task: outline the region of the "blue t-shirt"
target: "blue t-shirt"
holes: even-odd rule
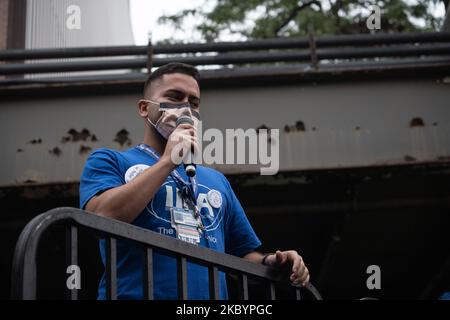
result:
[[[197,165],[196,176],[198,183],[198,192],[197,203],[206,231],[201,238],[199,245],[230,254],[241,257],[256,249],[261,245],[227,179],[218,171]],[[138,147],[134,147],[122,152],[104,148],[94,151],[87,160],[80,181],[80,208],[84,210],[88,201],[94,196],[109,189],[117,187],[129,182],[149,166],[155,164],[157,160]],[[146,207],[131,224],[158,232],[167,236],[176,237],[176,233],[171,224],[170,207],[182,207],[182,201],[177,190],[178,186],[170,175]],[[143,251],[142,247],[132,241],[122,240],[117,240],[117,294],[119,299],[143,299],[143,287],[142,275]],[[175,258],[154,251],[154,299],[178,299],[176,262]],[[208,280],[208,268],[188,262],[188,299],[209,299]],[[219,272],[220,298],[228,299],[226,284],[225,273]],[[99,299],[105,299],[106,279],[103,273],[99,286]],[[100,251],[103,263],[105,265],[105,242],[100,240]],[[176,169],[183,178],[188,181],[182,165]],[[212,192],[215,197],[207,196]]]

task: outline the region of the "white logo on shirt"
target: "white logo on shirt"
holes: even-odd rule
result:
[[[220,192],[214,189],[212,189],[208,192],[207,197],[208,201],[211,205],[213,207],[217,209],[221,207],[222,203],[222,197]]]
[[[141,173],[145,170],[150,167],[150,166],[143,164],[138,164],[129,168],[126,172],[124,178],[125,178],[125,182],[127,183],[131,181],[135,178]]]

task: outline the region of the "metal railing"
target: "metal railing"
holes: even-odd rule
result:
[[[115,59],[72,61],[49,61],[34,63],[8,63],[0,64],[0,75],[106,70],[152,68],[174,61],[186,63],[198,66],[239,64],[287,62],[306,62],[317,68],[318,62],[323,61],[350,59],[385,58],[414,57],[420,59],[424,56],[446,56],[446,62],[450,53],[450,32],[431,32],[423,33],[356,35],[328,36],[318,37],[314,36],[243,41],[231,42],[181,44],[162,45],[130,46],[77,48],[0,50],[0,61],[31,61],[36,62],[41,59],[93,58],[108,57],[122,57]]]
[[[179,299],[187,299],[187,261],[207,266],[209,271],[209,290],[210,298],[215,300],[219,299],[219,271],[238,275],[239,287],[239,297],[245,300],[249,299],[248,279],[259,279],[267,284],[272,301],[276,298],[276,284],[288,285],[293,291],[297,300],[301,300],[301,290],[307,290],[315,299],[322,300],[321,296],[312,284],[302,287],[295,287],[289,284],[288,275],[280,271],[270,267],[250,262],[244,259],[187,243],[168,236],[164,236],[152,231],[112,219],[102,217],[74,208],[56,208],[38,216],[28,223],[22,232],[17,243],[14,256],[12,272],[12,299],[37,299],[37,251],[42,236],[50,226],[63,223],[66,227],[66,253],[68,265],[78,265],[78,228],[85,228],[106,239],[106,265],[105,269],[106,283],[106,298],[112,300],[117,299],[117,254],[116,243],[117,239],[126,239],[142,244],[145,256],[143,267],[143,299],[153,299],[153,251],[165,252],[176,256],[178,291]],[[69,291],[69,298],[75,300],[79,297],[76,288]]]

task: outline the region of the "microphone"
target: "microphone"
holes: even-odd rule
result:
[[[195,163],[184,163],[184,167],[186,175],[189,177],[194,177],[196,173],[196,167]],[[177,119],[176,123],[176,127],[177,127],[182,124],[187,124],[194,125],[194,121],[188,116],[181,116]],[[193,148],[192,147],[191,152],[193,152]]]

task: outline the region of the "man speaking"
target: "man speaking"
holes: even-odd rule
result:
[[[306,284],[309,280],[309,273],[300,255],[295,250],[279,251],[273,254],[263,255],[255,250],[261,245],[227,179],[219,171],[201,166],[195,167],[195,174],[186,171],[184,165],[177,165],[173,156],[181,141],[188,145],[188,150],[197,148],[196,126],[200,116],[200,99],[199,76],[197,69],[189,65],[178,63],[170,63],[159,68],[148,77],[144,87],[143,99],[138,102],[138,113],[145,123],[143,142],[123,152],[102,148],[92,153],[86,163],[80,181],[80,207],[91,213],[119,220],[194,244],[237,256],[253,262],[274,266],[288,265],[292,271],[290,279],[293,284]],[[119,299],[143,299],[142,267],[143,249],[131,241],[117,240],[117,295]],[[178,299],[176,261],[174,257],[154,252],[154,299]],[[208,268],[188,262],[188,299],[209,299]],[[220,272],[220,298],[228,299],[225,274]],[[105,299],[106,278],[103,274],[99,287],[99,299]],[[102,259],[105,264],[105,242],[101,240],[100,247]]]

